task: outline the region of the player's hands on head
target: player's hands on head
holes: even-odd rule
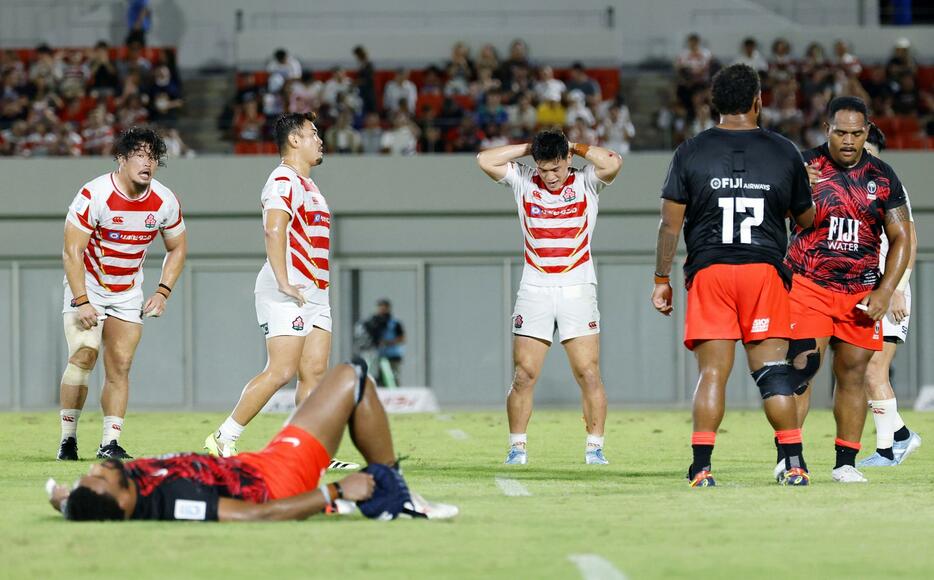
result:
[[[352,501],[363,501],[368,499],[372,496],[375,489],[375,480],[369,473],[357,472],[346,477],[340,480],[340,484],[343,492],[343,498]]]
[[[77,317],[80,324],[85,330],[89,330],[99,324],[98,313],[96,309],[89,303],[77,307]]]
[[[885,316],[889,309],[892,295],[880,288],[873,291],[861,300],[860,304],[865,306],[864,314],[875,321],[880,321]]]
[[[662,314],[670,317],[673,308],[672,289],[669,283],[664,283],[662,284],[655,284],[652,294],[652,303],[656,310]]]
[[[280,284],[278,287],[279,291],[296,300],[299,306],[303,306],[306,301],[302,292],[305,287],[304,285]]]
[[[904,292],[896,289],[893,293],[888,311],[893,321],[899,323],[910,314],[910,308],[908,307]]]
[[[812,187],[816,185],[820,175],[820,170],[814,165],[805,164],[805,165],[809,180],[809,185]]]
[[[165,312],[166,304],[166,298],[162,293],[156,292],[144,303],[143,312],[144,316],[151,317],[159,317]]]

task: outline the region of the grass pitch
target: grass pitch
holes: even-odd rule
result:
[[[48,476],[69,482],[86,471],[99,438],[100,414],[82,415],[79,432],[82,461],[72,465],[54,461],[59,423],[56,413],[0,413],[0,577],[5,578],[327,578],[584,578],[569,555],[598,554],[630,579],[672,577],[749,578],[787,576],[813,578],[931,578],[934,569],[934,414],[903,414],[911,427],[928,437],[925,446],[898,468],[865,470],[869,485],[842,485],[831,482],[833,421],[829,411],[812,412],[805,430],[805,449],[813,477],[810,489],[781,488],[770,479],[774,460],[771,432],[761,411],[730,411],[723,424],[713,462],[719,488],[690,490],[683,476],[690,459],[688,412],[610,412],[606,450],[611,466],[583,466],[583,430],[578,411],[538,411],[529,432],[530,465],[510,468],[504,466],[506,430],[504,413],[464,413],[392,417],[394,437],[410,486],[427,497],[460,505],[461,515],[453,522],[375,522],[357,518],[315,517],[303,522],[252,524],[163,523],[77,524],[64,522],[48,505],[42,485]],[[122,444],[137,456],[198,449],[205,435],[223,419],[219,414],[130,413]],[[283,416],[261,416],[246,430],[243,450],[258,449],[278,429]],[[531,495],[508,498],[496,483],[496,477],[516,479]],[[346,442],[338,458],[351,461],[360,458]],[[875,444],[870,420],[862,444],[871,451]]]

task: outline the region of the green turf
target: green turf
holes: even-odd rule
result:
[[[454,522],[401,521],[385,523],[353,518],[313,518],[304,522],[253,524],[154,523],[69,524],[48,506],[42,484],[49,475],[68,482],[87,469],[89,461],[66,465],[53,460],[59,423],[55,413],[0,413],[0,577],[5,578],[325,578],[580,578],[568,554],[600,554],[630,578],[674,577],[745,578],[776,576],[816,578],[931,577],[934,571],[934,414],[904,414],[910,425],[932,439],[900,468],[866,470],[870,485],[844,485],[832,483],[832,418],[828,412],[812,412],[804,436],[813,478],[810,489],[782,488],[770,481],[774,457],[770,430],[759,411],[730,411],[719,436],[714,465],[720,488],[690,490],[682,476],[689,459],[690,420],[687,412],[612,412],[609,421],[607,451],[611,466],[582,466],[583,429],[578,412],[542,411],[535,414],[530,432],[530,466],[508,468],[501,464],[505,451],[505,420],[502,412],[393,417],[394,438],[410,485],[428,498],[457,503],[463,512]],[[198,448],[205,435],[223,418],[218,414],[129,414],[123,444],[134,454],[153,454]],[[241,449],[256,449],[279,427],[282,416],[261,416],[248,428]],[[91,458],[99,432],[100,414],[87,414],[81,418],[81,456]],[[493,480],[498,475],[516,478],[530,490],[531,497],[505,497]],[[346,445],[338,457],[353,460],[359,456]],[[871,421],[862,444],[874,448]],[[470,435],[458,441],[447,432],[456,428]]]

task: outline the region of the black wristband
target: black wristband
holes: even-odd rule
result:
[[[338,500],[339,499],[343,499],[344,495],[342,489],[342,488],[339,482],[336,481],[332,483],[335,487],[336,492]]]
[[[162,288],[166,290],[170,293],[172,292],[172,288],[162,283],[160,283],[159,282],[158,287]]]

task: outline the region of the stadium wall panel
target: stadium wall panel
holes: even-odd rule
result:
[[[353,322],[371,313],[376,298],[389,297],[409,336],[402,382],[432,386],[443,406],[500,406],[510,379],[510,315],[521,272],[521,241],[511,193],[480,174],[471,156],[410,158],[334,157],[314,172],[335,213],[332,271],[332,298],[335,332],[332,363],[351,355]],[[189,232],[190,258],[164,318],[148,321],[132,372],[131,409],[227,409],[236,400],[244,383],[265,365],[263,337],[255,322],[252,287],[263,256],[258,194],[275,158],[227,158],[174,159],[158,176],[181,197]],[[113,167],[108,160],[3,160],[0,205],[0,330],[0,409],[50,409],[56,405],[58,384],[67,356],[61,325],[62,286],[61,251],[63,213],[81,182]],[[613,404],[686,406],[696,379],[694,358],[681,347],[683,309],[671,318],[658,317],[647,301],[657,225],[657,193],[671,155],[628,155],[622,175],[601,195],[601,215],[594,242],[602,319],[603,375]],[[910,152],[887,156],[911,190],[922,251],[913,281],[915,300],[911,337],[896,359],[896,392],[909,401],[922,384],[934,384],[934,368],[928,359],[934,350],[934,312],[924,300],[934,289],[934,193],[925,188],[929,156]],[[536,395],[541,404],[578,405],[579,396],[561,347],[551,348]],[[739,348],[728,394],[731,404],[758,406],[758,396]],[[158,280],[161,251],[155,245],[147,267],[145,288],[150,293]],[[815,385],[816,402],[828,403],[831,379],[825,370]],[[88,409],[98,406],[101,371],[92,375]],[[677,271],[678,305],[683,308],[684,298]]]

